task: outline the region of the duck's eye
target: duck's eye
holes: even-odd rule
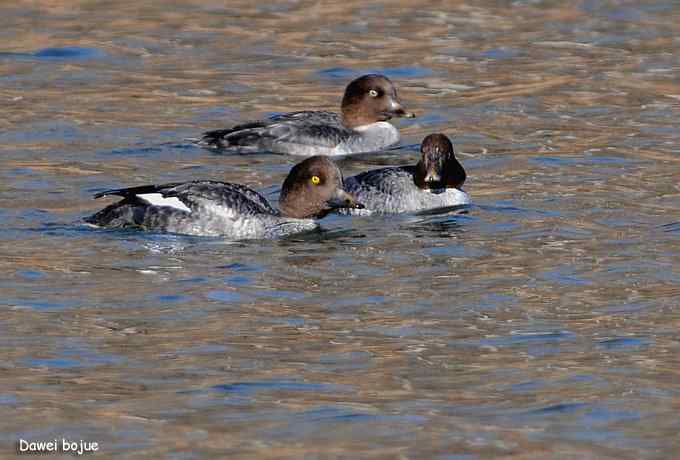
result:
[[[321,180],[319,176],[314,175],[311,179],[312,184],[317,185],[321,182]]]
[[[369,91],[369,95],[372,97],[376,97],[378,96],[378,92],[376,90],[372,89],[370,90]]]

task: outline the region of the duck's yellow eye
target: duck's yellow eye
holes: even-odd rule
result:
[[[314,175],[316,176],[312,176],[311,180],[312,184],[317,185],[321,182],[319,176]]]

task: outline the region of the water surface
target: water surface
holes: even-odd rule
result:
[[[1,456],[14,456],[17,439],[48,440],[58,437],[99,442],[101,458],[532,458],[671,458],[679,447],[679,317],[680,154],[680,25],[676,2],[585,1],[379,2],[173,2],[21,1],[2,7],[0,65],[0,280]],[[452,137],[469,177],[466,186],[475,203],[468,213],[378,218],[327,217],[323,232],[276,241],[238,242],[87,228],[78,221],[102,206],[91,195],[106,188],[202,178],[247,183],[275,201],[281,182],[296,159],[278,155],[219,155],[191,146],[184,138],[270,113],[309,108],[336,109],[347,81],[368,71],[384,72],[396,82],[405,105],[420,117],[399,122],[404,148],[341,162],[345,174],[416,161],[418,143],[428,133],[442,131]]]

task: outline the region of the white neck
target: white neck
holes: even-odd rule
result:
[[[371,148],[371,150],[378,150],[394,144],[398,142],[400,138],[398,130],[390,123],[381,121],[357,127],[353,129],[361,134],[361,140],[359,141],[361,144]]]

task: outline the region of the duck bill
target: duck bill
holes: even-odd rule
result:
[[[338,188],[330,199],[326,201],[327,206],[331,209],[349,208],[350,209],[363,209],[365,206],[357,201],[351,194],[342,189]]]
[[[427,170],[423,179],[426,188],[434,190],[436,189],[453,188],[462,191],[463,181],[453,183],[449,180],[445,180],[441,173],[434,168],[429,168],[431,169]]]
[[[399,101],[393,100],[390,109],[382,113],[389,118],[395,117],[408,118],[414,118],[417,116],[413,113],[409,112],[405,111],[405,110]]]
[[[441,188],[443,179],[442,174],[443,166],[439,160],[433,160],[425,159],[424,162],[425,165],[424,170],[423,181],[426,188],[434,189]]]
[[[442,179],[440,174],[436,171],[434,170],[429,170],[426,174],[424,178],[424,181],[428,184],[435,184],[440,183]]]

